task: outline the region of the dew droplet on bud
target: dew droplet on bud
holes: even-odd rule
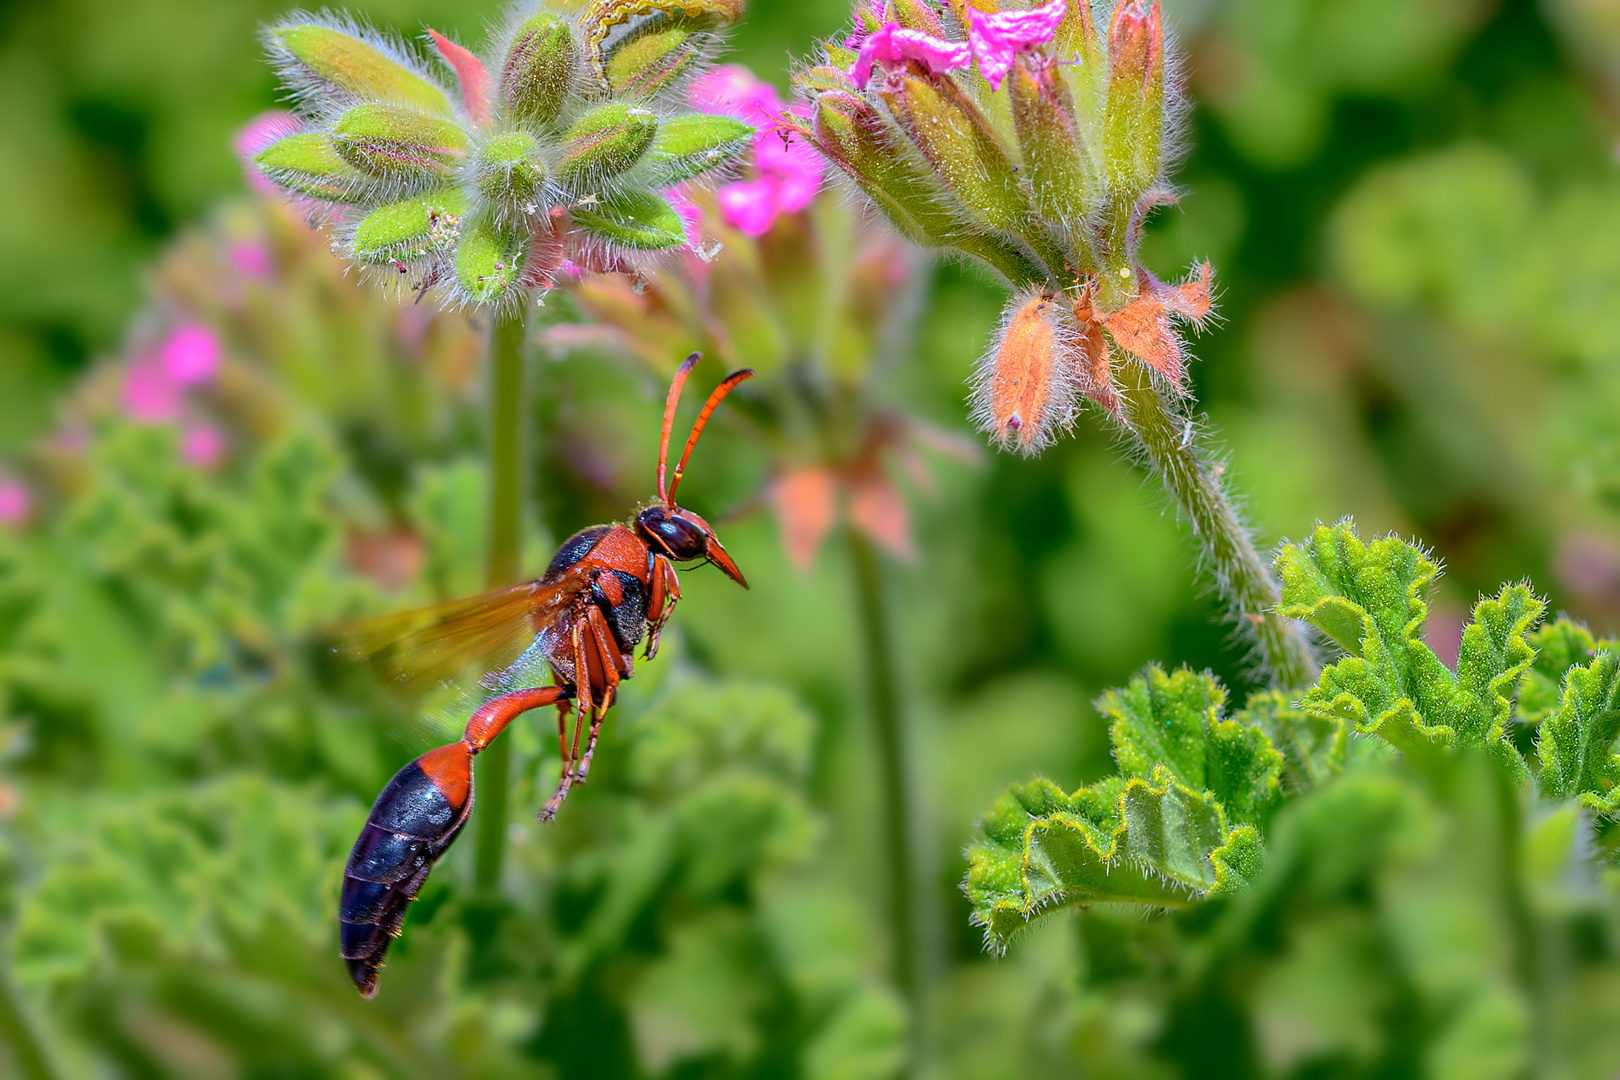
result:
[[[1072,423],[1078,380],[1068,356],[1078,337],[1064,302],[1050,291],[1030,290],[1013,297],[1005,310],[1003,324],[982,361],[974,381],[975,416],[981,426],[1004,449],[1015,449],[1026,456],[1036,454]]]

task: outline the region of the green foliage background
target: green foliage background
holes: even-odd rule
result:
[[[482,542],[477,376],[465,320],[397,310],[356,289],[283,219],[245,201],[229,135],[274,98],[252,31],[282,9],[266,3],[11,1],[0,22],[0,456],[57,481],[29,529],[0,533],[0,776],[8,794],[0,884],[10,996],[64,1076],[890,1076],[906,1058],[908,1016],[888,974],[877,784],[847,568],[834,544],[800,577],[762,514],[720,525],[753,590],[694,573],[664,654],[629,683],[587,787],[547,829],[515,811],[507,878],[498,897],[473,895],[468,844],[436,871],[371,1004],[356,998],[335,955],[335,901],[342,860],[374,794],[393,769],[458,729],[456,694],[403,702],[326,656],[311,635],[345,617],[476,589]],[[998,960],[987,955],[960,888],[971,829],[1007,783],[1045,774],[1061,795],[1125,771],[1153,781],[1154,750],[1109,739],[1145,664],[1214,671],[1238,705],[1252,687],[1173,518],[1090,424],[1040,459],[939,465],[937,491],[913,500],[917,559],[888,565],[929,886],[919,907],[930,978],[918,1035],[927,1076],[1610,1075],[1620,1057],[1620,903],[1612,886],[1567,869],[1594,817],[1518,806],[1486,761],[1463,757],[1422,783],[1384,761],[1279,812],[1263,789],[1232,824],[1267,833],[1268,876],[1242,894],[1155,918],[1107,905],[1042,921]],[[1201,256],[1215,263],[1223,324],[1198,341],[1193,376],[1267,541],[1352,513],[1365,539],[1388,530],[1419,539],[1444,560],[1426,631],[1438,657],[1454,664],[1474,600],[1517,580],[1603,637],[1620,630],[1620,182],[1615,165],[1620,29],[1597,0],[1186,0],[1166,7],[1187,51],[1192,97],[1182,203],[1155,219],[1147,261],[1167,276]],[[527,566],[575,528],[621,515],[649,491],[661,388],[651,375],[604,357],[538,362]],[[217,474],[181,465],[172,433],[116,419],[104,358],[136,347],[180,309],[224,334],[233,455]],[[939,427],[964,431],[963,382],[1003,298],[971,269],[941,267],[910,354],[887,371],[882,395]],[[757,2],[737,37],[736,58],[779,84],[785,59],[844,22],[843,4]],[[683,495],[713,518],[750,501],[764,477],[754,446],[732,425],[704,445]],[[354,540],[401,524],[424,541],[421,571],[392,593],[358,570]],[[358,9],[384,25],[427,23],[476,41],[496,5],[377,1]],[[556,769],[542,724],[517,727],[515,807],[537,806]],[[248,239],[275,253],[278,283],[227,295],[222,250]],[[48,444],[71,394],[93,437],[70,465]],[[1519,692],[1521,742],[1557,696],[1534,667]]]

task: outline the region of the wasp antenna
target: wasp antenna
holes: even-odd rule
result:
[[[681,458],[670,481],[666,505],[672,506],[675,494],[691,454],[710,417],[721,402],[736,386],[754,376],[755,372],[751,369],[742,369],[733,373],[720,383],[711,394],[697,417]]]
[[[666,489],[666,469],[672,426],[681,393],[692,369],[701,358],[701,352],[692,352],[679,367],[673,377],[667,397],[663,418],[660,449],[657,468],[657,494],[660,502],[667,506],[671,504],[671,492]]]

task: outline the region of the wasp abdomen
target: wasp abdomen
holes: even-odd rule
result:
[[[408,906],[414,900],[437,858],[451,845],[466,819],[472,799],[471,752],[465,743],[457,741],[423,755],[398,772],[379,795],[352,851],[345,872],[340,905],[341,952],[360,991],[370,997],[375,991],[376,978],[392,939],[398,935]]]

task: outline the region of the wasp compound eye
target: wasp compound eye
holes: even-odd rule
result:
[[[642,513],[637,521],[647,533],[663,545],[672,557],[678,560],[690,560],[704,557],[708,549],[708,534],[699,526],[680,517],[669,514],[659,507],[653,507]]]

